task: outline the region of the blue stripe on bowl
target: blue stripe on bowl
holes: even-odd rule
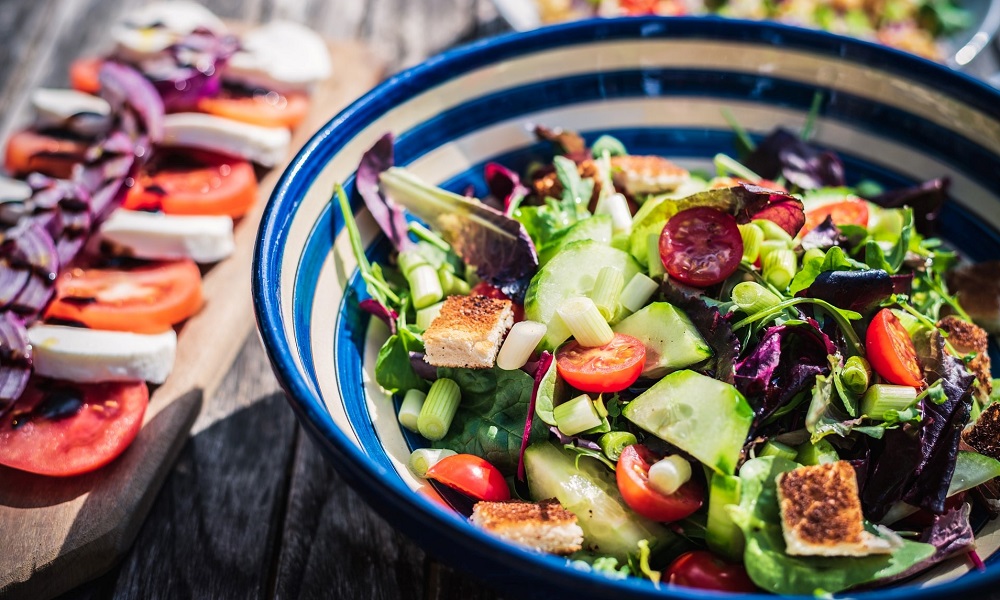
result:
[[[564,595],[578,597],[626,593],[638,597],[704,598],[704,593],[682,590],[658,591],[642,581],[610,582],[601,577],[573,573],[562,566],[560,560],[516,550],[476,530],[457,526],[454,518],[423,498],[416,497],[395,478],[380,477],[380,471],[335,427],[321,400],[311,393],[307,376],[300,371],[291,356],[297,351],[287,339],[279,294],[284,237],[300,203],[316,175],[345,144],[392,107],[458,75],[502,59],[593,40],[653,38],[691,38],[739,40],[756,45],[776,44],[883,69],[959,98],[988,114],[994,114],[1000,96],[982,83],[905,54],[863,42],[778,25],[677,18],[671,20],[650,18],[586,23],[574,23],[532,33],[487,40],[437,57],[388,81],[336,117],[309,142],[282,177],[267,207],[255,250],[253,280],[254,302],[260,332],[275,370],[306,430],[332,455],[345,479],[397,526],[443,556],[465,559],[465,566],[494,583],[521,584],[519,592],[537,596],[540,592],[539,581],[558,588]],[[932,589],[901,588],[877,592],[879,597],[892,599],[927,598],[945,592],[956,595],[970,592],[997,580],[1000,572],[973,573],[958,581]],[[521,577],[513,583],[505,574],[516,571]],[[425,532],[434,530],[433,541]]]

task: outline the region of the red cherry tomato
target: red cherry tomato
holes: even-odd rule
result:
[[[302,93],[279,94],[275,91],[240,95],[224,90],[219,96],[199,99],[196,105],[196,110],[225,118],[266,127],[277,127],[294,128],[304,120],[308,113],[310,104],[307,96]]]
[[[848,199],[843,201],[820,206],[806,211],[806,221],[799,234],[803,236],[824,221],[830,215],[835,225],[857,225],[866,227],[869,219],[868,203],[860,199]]]
[[[908,333],[899,320],[889,309],[882,309],[877,313],[868,327],[865,344],[867,358],[874,370],[884,379],[892,384],[919,387],[923,386],[923,376],[914,345]]]
[[[496,299],[511,299],[500,290],[482,281],[472,287],[470,294],[476,294],[485,296]],[[514,322],[519,322],[524,320],[524,310],[522,305],[517,303],[512,302],[512,306]]]
[[[207,152],[194,152],[186,150],[161,155],[136,178],[136,183],[129,190],[123,204],[125,208],[133,210],[161,210],[165,213],[179,215],[218,215],[238,217],[246,213],[257,200],[257,182],[253,167],[248,161]]]
[[[735,218],[729,214],[709,207],[696,207],[679,212],[669,219],[660,236],[659,245],[660,256],[667,272],[673,277],[684,283],[698,287],[707,287],[725,280],[737,269],[743,254],[743,242]]]
[[[71,87],[79,91],[95,95],[99,92],[101,87],[99,76],[100,68],[104,61],[102,58],[94,57],[88,57],[75,60],[70,64],[69,75]]]
[[[93,384],[83,384],[34,378],[15,404],[0,420],[0,464],[24,471],[53,476],[70,476],[94,470],[112,461],[133,441],[140,429],[148,400],[148,388],[144,382],[113,382]]]
[[[750,579],[743,565],[725,562],[716,557],[708,551],[692,551],[681,555],[668,566],[664,573],[664,577],[670,584],[709,590],[751,593],[759,590]]]
[[[648,477],[649,467],[659,459],[642,444],[634,444],[624,449],[617,463],[616,474],[618,488],[627,505],[639,514],[653,520],[666,522],[675,521],[691,515],[702,506],[704,499],[703,485],[697,479],[691,479],[680,487],[674,494],[666,495],[650,487]]]
[[[84,161],[89,145],[87,141],[71,138],[55,137],[28,130],[23,130],[12,135],[7,142],[5,161],[5,168],[10,176],[21,177],[33,172],[38,172],[55,178],[66,179],[71,177],[73,166]]]
[[[561,347],[556,353],[556,362],[558,374],[570,385],[582,391],[596,393],[608,393],[620,391],[632,385],[641,374],[645,361],[645,347],[637,338],[617,332],[611,342],[602,346],[592,347],[583,347],[574,340]]]
[[[478,500],[489,501],[505,501],[510,499],[510,494],[508,486],[501,472],[489,462],[477,456],[469,454],[457,454],[444,458],[429,468],[426,474],[427,479],[432,479]]]
[[[189,258],[127,269],[76,269],[63,273],[56,281],[55,297],[46,309],[45,318],[77,322],[93,329],[154,333],[164,332],[196,313],[203,303],[199,268]]]

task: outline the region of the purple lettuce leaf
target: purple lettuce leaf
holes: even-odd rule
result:
[[[810,230],[801,240],[801,246],[803,250],[809,250],[815,248],[826,250],[835,246],[844,246],[848,239],[833,222],[832,216],[827,216],[827,218],[819,225]]]
[[[524,430],[519,451],[517,465],[517,478],[521,481],[525,480],[524,455],[528,446],[532,431],[532,424],[535,417],[535,408],[541,383],[553,360],[553,356],[550,352],[544,351],[540,356],[535,372],[531,398],[526,415]]]
[[[834,153],[819,149],[783,128],[778,128],[758,144],[756,148],[744,161],[744,165],[764,178],[773,179],[780,177],[803,189],[815,189],[823,187],[840,187],[844,185],[844,170],[842,162]]]
[[[498,163],[490,162],[484,167],[484,174],[491,196],[502,203],[504,215],[510,216],[521,199],[528,195],[529,191],[521,182],[517,173]]]
[[[838,307],[863,313],[877,306],[884,300],[889,298],[894,292],[893,280],[886,271],[878,269],[854,271],[826,271],[819,273],[804,294],[809,297],[822,299]]]
[[[712,358],[707,362],[706,370],[710,376],[730,384],[735,382],[735,366],[741,347],[740,343],[729,322],[719,309],[706,303],[698,293],[691,288],[685,288],[666,278],[660,288],[660,293],[664,299],[685,313],[708,344],[712,350]]]
[[[871,441],[867,470],[863,478],[859,476],[860,495],[863,511],[867,518],[877,521],[882,519],[892,505],[901,500],[906,491],[921,460],[921,452],[920,427],[907,423],[903,427],[886,431],[882,439]]]
[[[357,170],[355,186],[357,194],[361,197],[375,221],[396,249],[401,252],[414,248],[416,244],[410,239],[404,210],[380,190],[379,180],[380,174],[394,165],[393,137],[392,133],[386,133],[363,155]]]
[[[924,182],[916,186],[893,190],[871,198],[871,201],[885,208],[899,208],[906,206],[913,208],[915,224],[918,232],[926,236],[932,236],[936,234],[937,223],[940,213],[948,197],[948,189],[951,181],[946,177],[942,177]]]
[[[916,563],[906,570],[896,575],[878,580],[877,585],[882,586],[903,580],[945,560],[968,552],[975,548],[975,534],[969,520],[971,509],[970,504],[964,503],[961,505],[950,509],[940,515],[935,515],[932,524],[923,531],[917,541],[933,545],[936,549],[934,554],[926,560]]]
[[[396,321],[398,317],[398,313],[381,304],[377,299],[369,298],[359,302],[359,308],[363,311],[368,313],[382,320],[390,330],[391,334],[395,335],[397,330]]]
[[[569,436],[565,434],[555,426],[549,426],[549,430],[557,439],[560,444],[564,446],[573,446],[590,450],[600,451],[600,446],[595,442],[579,435]]]
[[[438,377],[438,373],[436,367],[426,362],[424,358],[425,352],[409,351],[409,357],[411,366],[415,374],[422,379],[430,381],[435,381]]]
[[[803,206],[800,200],[784,192],[773,190],[745,182],[740,182],[731,187],[711,189],[689,196],[677,202],[679,210],[699,206],[711,207],[734,215],[738,223],[745,224],[756,218],[768,219],[779,225],[793,237],[805,222]]]

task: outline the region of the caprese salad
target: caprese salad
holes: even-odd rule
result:
[[[109,463],[128,446],[140,430],[152,387],[164,382],[173,368],[177,339],[176,328],[203,307],[202,273],[234,251],[234,224],[257,202],[257,169],[275,167],[288,155],[292,129],[307,116],[311,87],[330,75],[330,57],[325,42],[309,29],[295,23],[275,22],[236,34],[214,14],[194,2],[163,2],[146,5],[110,28],[114,49],[106,56],[81,58],[70,67],[71,89],[38,89],[31,95],[35,121],[9,138],[3,157],[7,177],[0,177],[0,465],[44,475],[68,476],[91,471]]]

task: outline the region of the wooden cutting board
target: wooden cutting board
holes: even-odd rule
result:
[[[166,382],[153,392],[142,430],[133,444],[115,462],[93,473],[71,478],[52,478],[32,475],[0,467],[0,598],[41,600],[51,598],[110,569],[128,551],[156,495],[185,441],[203,403],[210,403],[213,392],[229,368],[254,324],[250,290],[251,262],[257,227],[267,200],[284,167],[272,169],[260,182],[260,201],[237,225],[235,233],[236,250],[232,256],[210,268],[203,281],[206,305],[179,330],[176,367]],[[310,115],[293,136],[292,148],[296,152],[310,136],[343,107],[379,82],[384,74],[384,64],[360,44],[345,42],[330,44],[334,75],[315,89]]]

